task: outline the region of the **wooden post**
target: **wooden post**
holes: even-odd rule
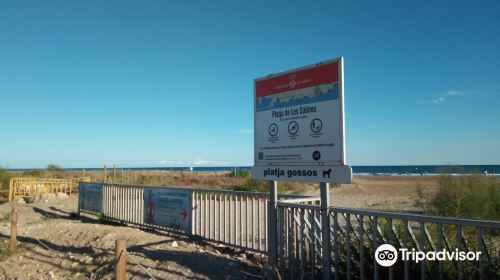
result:
[[[113,182],[111,183],[115,184],[116,182],[116,164],[114,164],[113,167]]]
[[[107,170],[106,165],[104,165],[103,174],[103,182],[106,183],[107,174]]]
[[[15,251],[17,247],[17,227],[18,215],[17,213],[15,197],[14,198],[12,202],[11,221],[10,243],[10,252],[15,252]]]
[[[116,256],[115,261],[116,259],[116,270],[115,272],[116,280],[126,280],[126,265],[127,261],[126,250],[126,240],[124,239],[117,239],[115,242],[116,251],[115,252]]]

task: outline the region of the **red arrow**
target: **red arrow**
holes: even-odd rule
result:
[[[184,220],[185,220],[187,216],[187,212],[186,209],[183,209],[182,213],[181,211],[181,215],[183,219]]]

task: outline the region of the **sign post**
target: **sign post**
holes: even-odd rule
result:
[[[277,246],[274,244],[277,244],[277,207],[276,209],[278,199],[277,196],[277,181],[269,181],[269,185],[270,197],[268,207],[268,231],[267,235],[269,240],[268,241],[268,258],[270,266],[274,267],[277,266],[278,257]]]
[[[319,63],[260,78],[254,80],[254,165],[252,169],[252,177],[256,179],[268,180],[270,184],[270,198],[268,208],[268,235],[269,241],[268,254],[269,264],[274,267],[277,265],[277,181],[294,181],[317,182],[321,183],[322,250],[323,254],[323,279],[330,279],[330,263],[329,183],[350,183],[352,179],[352,168],[346,164],[345,148],[344,107],[344,91],[343,58],[341,57]]]

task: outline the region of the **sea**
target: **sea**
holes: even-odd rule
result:
[[[395,166],[352,166],[354,175],[361,176],[406,176],[437,175],[445,173],[458,175],[463,174],[484,174],[488,175],[499,176],[500,170],[500,165],[399,165]],[[220,171],[251,170],[252,166],[196,166],[192,167],[123,167],[124,170],[160,170],[183,171],[187,170],[198,171]],[[84,168],[87,170],[100,170],[103,168]],[[66,168],[70,170],[80,170],[83,168]]]

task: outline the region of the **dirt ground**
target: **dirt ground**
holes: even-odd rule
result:
[[[128,251],[133,257],[128,259],[128,271],[129,279],[149,279],[147,273],[134,263],[134,259],[157,279],[265,279],[262,255],[235,250],[225,247],[187,239],[186,237],[170,233],[149,232],[142,229],[101,223],[96,219],[85,217],[79,218],[73,214],[77,209],[77,196],[72,196],[66,199],[43,199],[35,203],[18,205],[19,220],[18,229],[19,251],[11,256],[6,256],[5,251],[9,236],[10,224],[8,217],[11,208],[10,204],[0,205],[1,229],[0,236],[3,259],[0,263],[0,275],[4,271],[7,279],[114,279],[114,267],[113,263],[116,238],[126,238]]]
[[[438,184],[435,176],[355,176],[351,184],[342,184],[338,187],[330,189],[330,200],[331,206],[353,208],[364,208],[403,211],[419,211],[420,209],[414,205],[419,198],[418,193],[420,189],[424,196],[428,197],[436,192]],[[319,195],[319,190],[306,192],[309,195]]]

